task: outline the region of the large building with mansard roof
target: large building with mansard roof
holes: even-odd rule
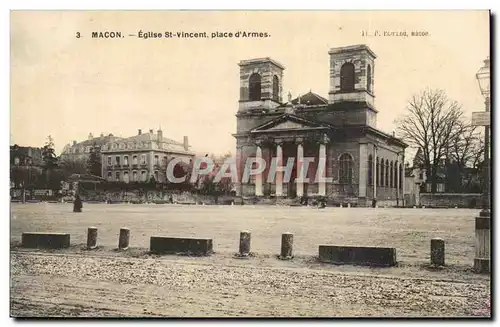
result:
[[[240,61],[240,96],[237,114],[236,151],[240,181],[244,169],[243,165],[249,157],[261,157],[268,164],[262,176],[257,176],[236,185],[236,192],[243,196],[296,198],[305,195],[326,197],[331,201],[369,207],[375,198],[379,204],[394,205],[402,203],[404,191],[404,149],[408,146],[403,141],[377,128],[377,110],[375,104],[375,65],[376,55],[367,45],[355,45],[329,49],[329,95],[323,96],[310,92],[294,99],[289,94],[285,100],[283,94],[284,66],[269,57]],[[270,160],[274,157],[280,158],[284,166],[289,158],[295,158],[291,177],[288,182],[279,176],[274,180],[268,183]],[[310,164],[307,173],[310,183],[297,181],[297,160],[304,157],[315,157],[314,162]],[[315,181],[320,157],[326,161],[325,177],[331,178],[332,182]]]
[[[184,162],[188,163],[193,159],[195,155],[190,149],[187,135],[182,142],[170,139],[163,136],[163,131],[159,129],[156,133],[152,130],[144,134],[140,128],[137,134],[131,137],[114,140],[103,145],[101,149],[102,163],[102,176],[110,181],[133,182],[145,182],[151,180],[152,176],[157,182],[166,182],[166,168],[169,161],[174,158],[181,158]]]

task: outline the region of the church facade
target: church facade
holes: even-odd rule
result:
[[[374,70],[376,55],[365,44],[330,49],[330,86],[327,98],[311,92],[294,99],[288,96],[288,102],[283,99],[283,80],[285,67],[271,58],[262,58],[240,61],[240,97],[237,118],[237,130],[234,136],[237,144],[236,159],[238,167],[239,181],[235,187],[237,194],[246,197],[273,197],[298,198],[305,195],[326,197],[332,202],[349,203],[360,206],[370,206],[374,198],[381,205],[401,205],[404,193],[404,151],[407,146],[402,140],[377,129],[377,111],[374,105]],[[242,182],[242,173],[247,158],[262,158],[267,164],[263,173]],[[278,172],[275,179],[268,181],[271,158],[275,158],[284,166],[293,160],[292,174],[285,179],[283,173]],[[297,178],[305,157],[314,158],[305,173],[308,181]],[[326,164],[321,174],[329,181],[315,179],[322,162]]]

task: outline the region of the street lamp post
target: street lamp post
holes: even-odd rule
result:
[[[474,271],[482,273],[490,273],[490,184],[490,173],[489,150],[490,98],[490,59],[488,57],[476,75],[481,93],[485,99],[485,111],[480,118],[480,122],[473,122],[474,125],[483,125],[485,129],[484,141],[485,145],[484,153],[483,176],[484,182],[483,182],[482,207],[479,217],[476,217],[475,225],[476,241],[476,253],[474,261]]]

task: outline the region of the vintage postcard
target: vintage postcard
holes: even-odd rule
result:
[[[490,11],[10,11],[10,212],[10,317],[239,318],[446,317],[491,317],[490,234],[491,207],[490,138]]]

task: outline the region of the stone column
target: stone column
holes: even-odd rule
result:
[[[405,205],[405,160],[404,153],[403,151],[402,164],[402,202],[403,208]]]
[[[300,180],[297,181],[296,185],[296,189],[297,197],[302,197],[303,195],[303,181],[307,172],[301,172],[303,165],[304,151],[302,142],[297,143],[297,176]]]
[[[90,227],[88,228],[87,241],[87,249],[95,249],[97,246],[97,237],[98,229],[95,227]]]
[[[236,181],[235,186],[236,195],[238,196],[242,196],[242,185],[241,181],[243,173],[242,170],[242,146],[237,146],[236,151],[236,163],[238,180]]]
[[[321,144],[320,142],[319,154],[318,168],[318,169],[322,169],[319,166],[322,163],[326,165],[326,142],[322,142]],[[327,195],[326,194],[326,182],[320,180],[318,184],[318,195],[323,196]],[[323,168],[323,173],[326,173],[326,167]]]
[[[258,196],[263,196],[263,188],[262,177],[263,175],[264,174],[260,173],[255,176],[255,195]],[[261,158],[262,160],[262,150],[260,146],[258,145],[257,144],[256,153],[256,159],[260,161]],[[259,165],[259,169],[261,168]]]
[[[283,156],[281,143],[277,143],[276,146],[276,155],[277,169],[275,178],[276,180],[276,196],[282,196],[283,190],[283,184],[282,186],[283,180],[283,172],[279,170],[282,166],[282,164]]]
[[[360,144],[359,146],[360,150],[359,155],[359,164],[358,185],[359,192],[358,197],[361,198],[365,198],[367,194],[366,195],[367,173],[367,162],[368,158],[367,149],[367,144]]]
[[[445,264],[445,243],[443,239],[437,238],[433,238],[431,241],[431,265],[440,266],[444,266]]]
[[[248,231],[241,231],[240,234],[239,254],[239,256],[246,257],[250,254],[251,237],[251,233]]]
[[[397,158],[395,172],[396,170],[396,181],[397,199],[397,205],[399,206],[401,196],[400,187],[400,177],[399,160],[399,153],[397,157]]]
[[[119,238],[119,242],[118,249],[121,250],[127,250],[129,246],[130,232],[131,231],[127,228],[121,228],[120,231]]]
[[[373,165],[372,171],[373,170],[372,178],[373,180],[373,199],[375,199],[376,201],[377,195],[377,185],[378,179],[377,160],[377,147],[375,144],[374,148]]]

